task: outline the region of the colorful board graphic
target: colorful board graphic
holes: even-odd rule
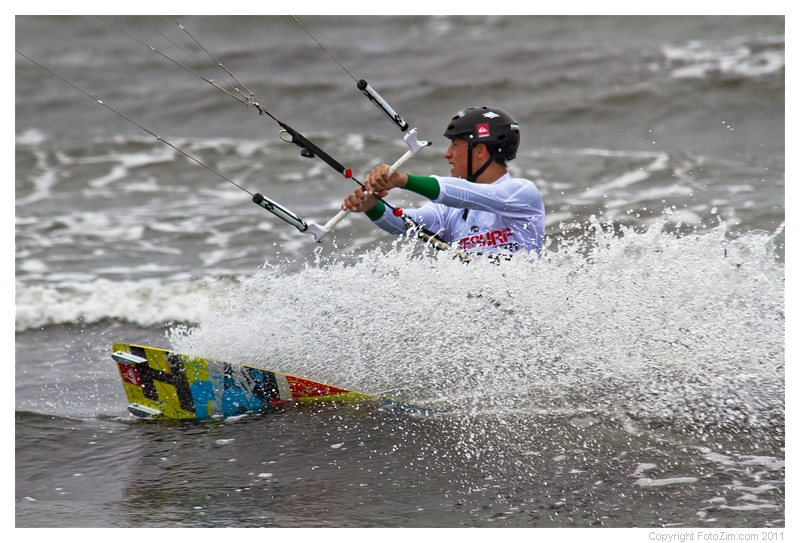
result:
[[[428,412],[423,409],[379,396],[356,392],[269,370],[175,353],[163,349],[129,344],[114,344],[112,358],[116,361],[128,401],[128,410],[136,417],[154,419],[199,419],[222,418],[246,413],[264,411],[293,403],[344,402],[348,403],[379,402],[394,408],[406,410]]]

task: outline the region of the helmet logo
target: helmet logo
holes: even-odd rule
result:
[[[489,125],[487,124],[480,124],[476,126],[476,128],[478,137],[486,137],[490,136]]]
[[[500,115],[492,111],[490,111],[488,112],[483,114],[484,117],[491,119],[495,118],[500,117]]]

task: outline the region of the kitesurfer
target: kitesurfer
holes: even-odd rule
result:
[[[450,176],[421,177],[398,172],[388,177],[389,166],[385,163],[372,170],[364,181],[365,190],[360,187],[345,199],[341,209],[353,212],[364,212],[373,223],[389,233],[406,234],[402,219],[394,215],[377,197],[384,198],[392,188],[404,188],[428,198],[432,202],[406,212],[411,219],[461,251],[474,254],[508,255],[519,250],[540,252],[544,236],[545,209],[540,194],[534,183],[526,179],[512,177],[508,172],[507,163],[516,157],[520,143],[520,132],[518,122],[502,109],[486,107],[464,109],[451,119],[443,135],[451,141],[444,157],[451,164]]]

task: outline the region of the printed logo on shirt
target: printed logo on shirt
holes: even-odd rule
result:
[[[487,137],[490,135],[489,126],[488,124],[480,124],[476,126],[477,132],[478,137]]]
[[[512,251],[519,249],[519,244],[511,240],[513,233],[509,227],[502,230],[491,231],[487,233],[469,236],[461,239],[457,242],[458,246],[461,250],[469,250],[484,247],[496,247]]]

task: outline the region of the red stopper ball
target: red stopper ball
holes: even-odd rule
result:
[[[344,177],[348,179],[352,178],[352,170],[348,168],[349,169],[346,169],[344,173]]]
[[[403,211],[401,208],[397,207],[393,209],[393,214],[395,217],[399,217],[402,216],[403,212]]]

